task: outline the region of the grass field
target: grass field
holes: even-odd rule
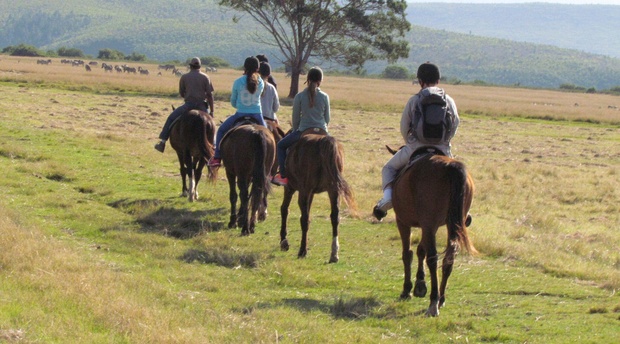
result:
[[[328,264],[331,240],[327,195],[316,196],[313,208],[308,258],[296,259],[300,234],[298,209],[293,201],[289,223],[290,252],[279,251],[279,208],[283,190],[276,188],[270,197],[269,216],[251,237],[240,237],[240,230],[226,230],[229,207],[226,180],[199,184],[200,200],[192,204],[179,197],[181,186],[176,157],[169,147],[163,156],[152,148],[171,106],[182,103],[175,95],[178,79],[171,75],[157,76],[153,65],[150,76],[111,74],[58,64],[37,65],[35,59],[0,56],[0,295],[0,342],[91,343],[406,343],[609,343],[617,341],[620,325],[620,177],[620,98],[606,95],[566,93],[542,90],[444,85],[458,104],[462,123],[453,143],[455,156],[466,163],[476,183],[471,236],[481,256],[458,255],[449,285],[446,304],[438,318],[423,317],[429,298],[398,301],[402,285],[400,241],[392,213],[380,224],[369,214],[380,193],[380,170],[388,156],[384,146],[402,144],[397,129],[403,105],[417,89],[409,82],[326,76],[322,89],[330,95],[334,107],[330,132],[345,146],[345,176],[355,191],[359,212],[342,212],[339,264]],[[211,74],[217,92],[216,121],[234,112],[227,100],[229,89],[240,71],[226,70]],[[290,107],[285,105],[278,114],[285,128],[289,128]],[[289,79],[277,74],[281,96],[287,94]],[[441,249],[446,235],[441,231]]]

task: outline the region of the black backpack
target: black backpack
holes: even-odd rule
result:
[[[420,97],[414,116],[412,132],[415,138],[419,141],[426,144],[437,144],[448,141],[448,137],[452,124],[452,115],[447,103],[443,90],[439,89],[433,90],[425,89],[420,92]]]

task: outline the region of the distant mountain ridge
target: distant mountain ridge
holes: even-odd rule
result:
[[[515,41],[551,45],[563,48],[580,50],[586,52],[620,58],[620,5],[572,5],[543,3],[497,4],[426,3],[410,2],[407,9],[408,20],[413,24],[431,28],[488,37],[502,38]]]
[[[37,46],[43,50],[55,50],[61,47],[77,48],[96,57],[99,50],[107,48],[119,50],[126,54],[139,53],[157,61],[184,60],[193,56],[218,56],[228,61],[238,67],[248,55],[266,53],[275,67],[281,65],[281,56],[277,48],[253,42],[249,33],[260,32],[261,27],[243,14],[219,8],[216,0],[185,0],[179,3],[162,0],[26,0],[16,1],[0,0],[0,48],[23,43]],[[464,23],[476,21],[469,18],[479,12],[488,12],[496,5],[485,7],[468,4],[440,4],[436,3],[425,10],[423,4],[409,4],[408,13],[413,23],[424,17],[424,26],[414,25],[407,37],[411,44],[410,57],[397,62],[414,72],[417,65],[428,60],[438,63],[447,78],[469,82],[478,80],[493,84],[556,88],[563,84],[571,84],[601,90],[620,86],[620,59],[576,50],[562,49],[555,46],[512,41],[507,39],[484,37],[477,34],[491,26],[492,18],[478,19],[490,23],[479,23],[475,32],[456,33],[445,29],[433,29],[428,27],[442,21],[440,17],[434,17],[429,13],[438,11],[453,14],[444,16],[446,23],[457,18]],[[562,11],[571,10],[569,5],[524,4],[514,7],[500,7],[526,17],[536,18],[535,13],[553,13],[544,22],[552,28],[568,21]],[[386,60],[368,63],[365,68],[369,74],[380,74],[387,64]],[[597,19],[583,16],[582,32],[594,32],[590,24]],[[595,40],[606,40],[617,47],[616,42],[620,37],[608,37],[601,33]],[[608,35],[615,33],[618,23],[612,24],[606,19],[599,22],[614,28]],[[511,27],[500,20],[495,22],[496,31],[501,32],[501,26]],[[344,68],[313,60],[327,68]],[[592,6],[609,8],[612,14],[618,6]],[[235,16],[241,19],[237,25],[232,20]],[[603,27],[598,31],[605,31],[609,27]],[[592,12],[584,10],[584,16]],[[531,10],[523,12],[519,8]]]

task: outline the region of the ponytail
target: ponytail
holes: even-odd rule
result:
[[[259,61],[256,57],[252,56],[245,59],[244,64],[244,73],[247,77],[247,89],[251,94],[255,93],[258,87],[258,77]]]
[[[306,83],[308,84],[309,95],[310,101],[310,108],[314,107],[315,99],[318,87],[323,78],[323,74],[322,70],[318,67],[312,67],[307,75],[307,79]]]

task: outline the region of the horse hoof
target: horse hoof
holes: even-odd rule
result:
[[[287,240],[285,239],[281,241],[280,246],[281,250],[284,251],[288,251],[289,249],[289,244]]]
[[[441,296],[439,300],[439,303],[438,308],[440,308],[444,307],[445,303],[445,296]]]
[[[301,259],[306,257],[307,253],[306,251],[302,251],[300,250],[298,254],[298,258]]]
[[[229,222],[228,225],[228,229],[231,229],[236,227],[236,223],[234,222]]]
[[[241,235],[242,236],[249,236],[250,234],[250,232],[246,230],[242,230]]]
[[[339,257],[337,256],[333,256],[331,257],[330,258],[329,263],[337,263],[339,261]]]
[[[414,291],[413,293],[415,297],[419,297],[420,298],[425,297],[425,296],[427,292],[427,288],[424,280],[418,280],[417,282],[416,280]]]
[[[400,295],[400,299],[403,300],[407,300],[411,299],[411,294],[409,292],[405,291],[403,291]]]

